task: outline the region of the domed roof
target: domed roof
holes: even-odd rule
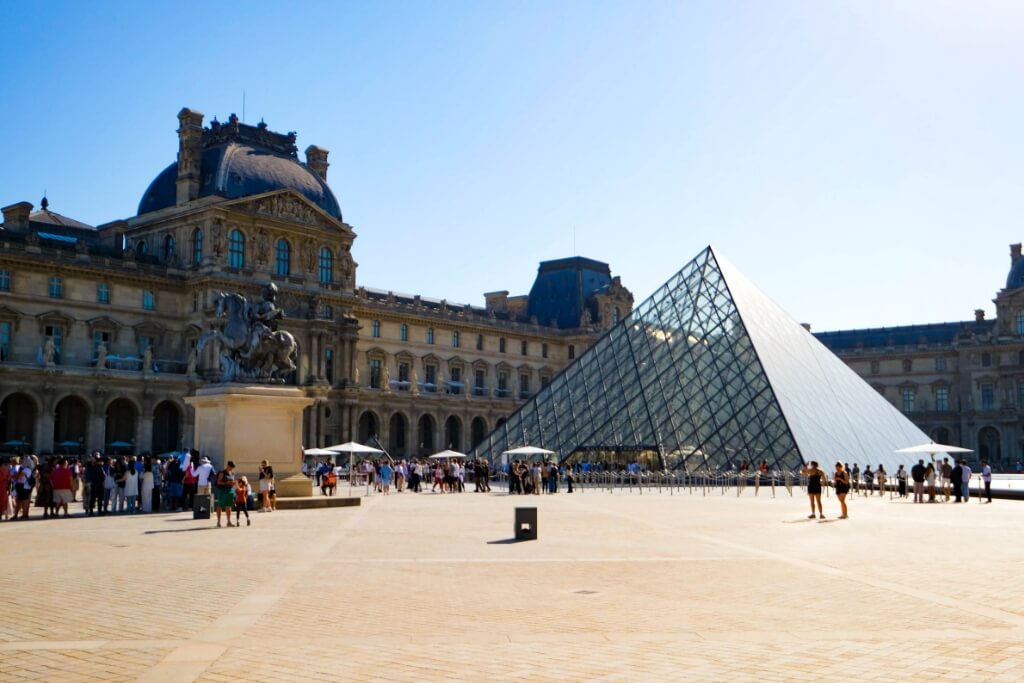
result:
[[[1014,289],[1024,287],[1024,258],[1018,258],[1012,265],[1007,278],[1006,289]]]
[[[200,173],[199,197],[218,196],[233,199],[284,189],[292,189],[302,194],[334,218],[342,220],[341,210],[337,200],[325,181],[309,167],[298,160],[294,145],[294,132],[286,136],[266,131],[266,125],[250,126],[239,124],[233,115],[229,124],[214,123],[212,127],[203,131],[203,144]],[[162,171],[151,183],[140,202],[138,209],[139,215],[176,205],[178,165],[176,161]]]

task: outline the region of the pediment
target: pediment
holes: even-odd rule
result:
[[[153,321],[145,321],[134,326],[133,329],[136,335],[142,335],[160,338],[167,332],[167,328]]]
[[[105,329],[118,330],[123,327],[123,325],[110,317],[103,315],[105,316],[99,316],[88,320],[87,323],[91,329]]]
[[[23,314],[15,309],[12,308],[5,305],[0,305],[0,320],[4,320],[13,322],[16,329],[20,324],[20,320],[23,316]]]
[[[291,224],[300,224],[325,230],[354,236],[351,226],[333,217],[316,204],[294,189],[282,189],[262,194],[245,197],[223,203],[219,207],[234,211],[241,212]]]
[[[463,358],[457,355],[447,358],[447,362],[451,365],[454,364],[461,365],[465,365],[465,362]]]
[[[77,321],[74,318],[58,310],[52,310],[38,315],[37,318],[40,328],[40,332],[47,325],[53,325],[62,326],[67,329]]]

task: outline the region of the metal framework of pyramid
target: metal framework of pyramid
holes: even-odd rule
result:
[[[928,442],[928,437],[709,246],[535,395],[477,446],[473,454],[497,460],[504,451],[527,444],[554,451],[562,461],[601,453],[617,455],[645,454],[665,468],[728,470],[742,461],[767,461],[771,468],[794,469],[806,461],[886,464],[887,468],[907,459],[894,454],[895,449]]]

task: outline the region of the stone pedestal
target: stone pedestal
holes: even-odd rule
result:
[[[194,446],[219,469],[229,460],[235,462],[237,475],[247,476],[254,491],[258,491],[259,463],[266,458],[274,469],[277,497],[312,496],[312,481],[301,475],[303,410],[314,402],[299,389],[274,386],[225,384],[205,387],[197,391],[196,395],[185,399],[195,410]]]

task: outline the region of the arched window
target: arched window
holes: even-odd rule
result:
[[[175,240],[173,236],[169,234],[165,236],[163,244],[163,258],[165,263],[172,263],[175,257]]]
[[[327,246],[321,247],[319,258],[319,281],[323,284],[329,284],[333,282],[333,255],[331,251]]]
[[[192,235],[192,264],[197,267],[201,264],[203,256],[203,230],[200,228],[194,228]]]
[[[140,240],[136,245],[136,253],[137,257],[145,256],[148,252],[148,243],[144,240]]]
[[[277,241],[275,251],[275,272],[277,276],[285,277],[290,275],[290,255],[291,251],[289,242],[286,239],[282,238]]]
[[[230,231],[228,241],[228,263],[229,267],[239,269],[245,267],[245,243],[246,239],[244,234],[236,228]]]

